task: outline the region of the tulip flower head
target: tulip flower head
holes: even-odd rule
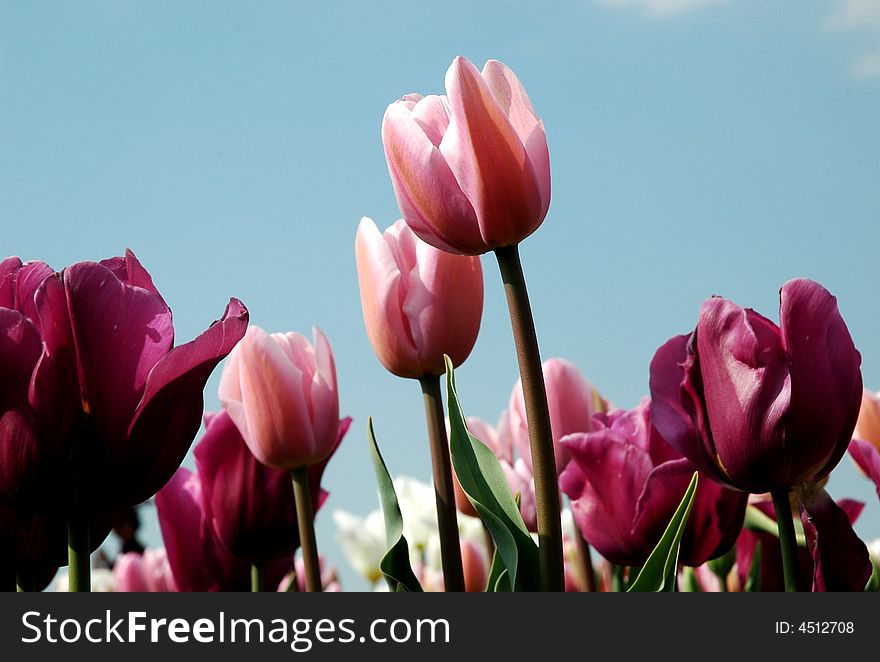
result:
[[[409,94],[388,106],[382,122],[382,137],[390,175],[403,217],[415,233],[426,242],[445,251],[475,256],[500,247],[515,245],[535,231],[543,221],[550,203],[550,177],[549,154],[544,127],[516,74],[500,61],[489,60],[481,71],[464,57],[456,57],[446,74],[446,96]]]
[[[835,467],[848,447],[858,415],[862,392],[861,359],[837,307],[836,299],[816,282],[796,278],[781,287],[780,326],[756,313],[717,296],[703,303],[697,328],[692,334],[673,338],[658,350],[650,366],[654,424],[664,438],[703,471],[722,483],[753,493],[768,492],[822,479]]]
[[[103,520],[122,509],[147,500],[170,479],[184,457],[198,429],[203,409],[203,388],[211,372],[245,333],[249,315],[241,301],[231,299],[222,318],[190,343],[175,346],[171,312],[146,270],[130,250],[124,255],[99,262],[79,262],[57,273],[42,262],[21,263],[16,257],[0,262],[0,364],[3,368],[4,386],[0,391],[0,493],[16,506],[54,510],[72,507]],[[71,479],[72,467],[83,474]]]
[[[339,411],[335,363],[329,342],[320,330],[314,328],[314,346],[298,333],[267,333],[259,327],[251,326],[242,341],[232,353],[223,371],[219,389],[220,399],[254,456],[265,465],[279,469],[290,470],[319,463],[335,449],[339,425]]]
[[[480,328],[483,302],[483,281],[479,258],[453,255],[437,249],[418,238],[402,219],[381,234],[372,219],[362,218],[356,240],[357,269],[365,324],[374,351],[386,369],[398,376],[418,379],[427,375],[441,375],[445,373],[444,354],[449,355],[456,367],[463,363],[472,350]]]
[[[865,390],[863,394],[861,406],[855,429],[853,433],[853,438],[863,440],[873,445],[876,449],[880,450],[880,392],[875,393]]]
[[[560,476],[561,490],[571,498],[574,519],[586,540],[615,565],[642,566],[658,542],[687,489],[695,468],[661,437],[651,423],[650,402],[646,397],[635,409],[596,414],[596,431],[565,436],[561,443],[571,453],[571,460]],[[681,545],[681,560],[685,565],[696,566],[725,553],[734,543],[744,518],[747,495],[724,487],[704,477],[699,483]]]

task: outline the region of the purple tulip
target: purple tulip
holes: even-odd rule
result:
[[[222,544],[214,532],[210,517],[204,509],[201,480],[198,474],[181,467],[172,478],[156,495],[155,499],[160,527],[175,585],[184,592],[249,591],[251,584],[250,576],[251,562],[231,555]],[[283,556],[265,565],[264,569],[267,585],[276,586],[293,565],[293,557]]]
[[[146,549],[142,554],[131,552],[120,555],[113,566],[113,572],[116,592],[176,592],[177,590],[168,560],[167,553],[163,547],[159,549]]]
[[[828,580],[839,589],[861,590],[872,572],[866,548],[852,531],[847,518],[824,491],[815,487],[839,462],[851,440],[862,397],[861,360],[833,296],[819,284],[802,278],[786,282],[780,290],[780,325],[718,296],[704,302],[696,330],[691,335],[674,337],[657,351],[651,363],[650,385],[653,401],[653,420],[659,432],[702,471],[719,482],[747,492],[785,494],[796,488],[799,501],[818,529],[812,534],[814,557],[824,559],[826,580],[832,575],[829,560],[836,555],[858,570]]]
[[[0,262],[0,359],[5,379],[0,391],[0,494],[17,507],[42,503],[45,508],[71,507],[97,514],[111,513],[146,500],[168,481],[181,462],[199,427],[203,407],[202,390],[211,372],[245,333],[249,313],[237,298],[231,300],[222,318],[192,342],[175,347],[171,312],[135,255],[129,250],[125,256],[99,262],[78,262],[58,274],[39,261],[23,265],[14,257]],[[81,473],[71,477],[72,465]]]
[[[587,541],[612,563],[628,566],[642,566],[658,542],[687,489],[695,467],[664,441],[651,424],[650,402],[646,397],[637,408],[628,411],[620,410],[595,415],[593,432],[568,435],[560,442],[571,453],[571,460],[559,478],[561,489],[572,499],[572,512],[577,525]],[[743,521],[747,495],[727,489],[705,478],[699,482],[693,506],[681,544],[680,559],[686,565],[697,566],[726,552],[734,543]]]
[[[253,562],[262,563],[286,554],[291,556],[299,546],[299,539],[292,482],[288,471],[262,465],[250,451],[236,425],[226,411],[206,415],[206,432],[195,448],[196,465],[201,484],[202,507],[208,515],[216,537],[233,556]],[[316,512],[326,499],[327,493],[319,487],[324,469],[350,426],[351,418],[346,418],[339,422],[336,446],[324,460],[309,467],[309,476]]]
[[[845,454],[858,416],[862,392],[860,356],[839,313],[835,298],[818,284],[803,278],[787,282],[781,289],[780,326],[719,296],[704,302],[696,330],[691,335],[674,337],[659,349],[652,360],[650,381],[654,423],[664,438],[702,470],[719,481],[748,492],[765,493],[824,478]]]

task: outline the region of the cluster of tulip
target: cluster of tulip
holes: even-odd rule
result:
[[[434,487],[391,477],[368,425],[383,508],[364,519],[336,512],[343,550],[371,583],[384,577],[392,590],[673,590],[677,587],[856,590],[880,584],[867,547],[851,528],[863,504],[831,498],[822,486],[847,451],[880,491],[880,398],[863,392],[859,356],[832,295],[816,282],[797,278],[781,287],[779,324],[719,296],[704,302],[692,333],[674,337],[658,349],[650,365],[650,392],[634,410],[613,409],[572,363],[560,358],[541,362],[518,246],[543,223],[550,204],[550,167],[545,128],[514,72],[493,60],[481,70],[459,56],[446,73],[446,96],[409,94],[386,108],[381,135],[393,187],[403,216],[383,233],[366,217],[357,229],[355,251],[365,326],[376,355],[391,374],[418,381],[424,401]],[[0,580],[27,590],[43,588],[61,565],[69,565],[70,590],[89,590],[89,554],[105,538],[117,513],[155,495],[165,549],[120,556],[112,573],[117,590],[339,590],[332,568],[321,566],[313,520],[326,498],[320,478],[352,421],[340,418],[334,357],[326,337],[315,329],[313,344],[297,333],[270,334],[251,324],[245,305],[233,298],[221,319],[191,343],[175,347],[170,311],[134,253],[121,258],[77,263],[58,273],[42,262],[0,262]],[[496,255],[507,299],[520,375],[497,427],[463,416],[453,371],[469,357],[479,332],[483,305],[482,253]],[[228,355],[218,391],[223,410],[204,416],[205,432],[195,447],[196,472],[179,467],[203,420],[203,388],[213,368]],[[605,559],[594,569],[591,547]]]

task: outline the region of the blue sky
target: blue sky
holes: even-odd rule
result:
[[[378,505],[363,432],[370,414],[392,472],[430,478],[419,386],[387,374],[370,351],[360,312],[353,248],[357,220],[368,214],[383,228],[399,216],[383,157],[379,128],[386,104],[409,92],[442,93],[444,73],[455,55],[501,59],[519,74],[548,130],[554,193],[546,223],[521,246],[544,357],[569,357],[614,404],[632,407],[647,390],[648,362],[661,342],[694,326],[700,301],[717,293],[776,318],[778,287],[791,276],[810,276],[834,292],[862,355],[865,384],[880,390],[880,307],[877,300],[880,202],[880,0],[727,0],[587,0],[538,3],[286,2],[3,2],[0,11],[0,254],[45,259],[56,267],[136,250],[174,311],[178,339],[189,340],[220,315],[229,295],[246,301],[255,323],[269,330],[325,330],[336,352],[343,412],[355,418],[354,428],[325,475],[331,498],[319,522],[319,545],[339,566],[348,587],[360,586],[335,549],[330,511],[338,507],[362,514]],[[495,422],[518,375],[497,267],[486,257],[486,307],[480,339],[457,379],[466,411]],[[880,506],[871,486],[845,460],[830,484],[834,496],[855,496],[870,503],[859,529],[865,537],[880,537]],[[205,393],[209,409],[218,407],[215,376]]]

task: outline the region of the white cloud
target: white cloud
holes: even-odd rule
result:
[[[858,56],[851,65],[850,72],[853,77],[858,78],[867,78],[880,76],[880,49],[873,51],[864,53]]]
[[[876,39],[880,38],[880,0],[838,0],[831,13],[826,18],[824,23],[826,28],[834,30],[845,30],[849,32],[857,32],[869,37]],[[860,53],[852,63],[850,67],[850,74],[856,78],[880,77],[880,50],[873,50]]]
[[[826,18],[825,25],[833,29],[846,29],[869,28],[880,29],[880,0],[839,0],[831,14]]]
[[[595,0],[600,4],[610,8],[619,9],[636,9],[646,16],[656,18],[661,18],[681,15],[706,6],[720,4],[728,0]]]

